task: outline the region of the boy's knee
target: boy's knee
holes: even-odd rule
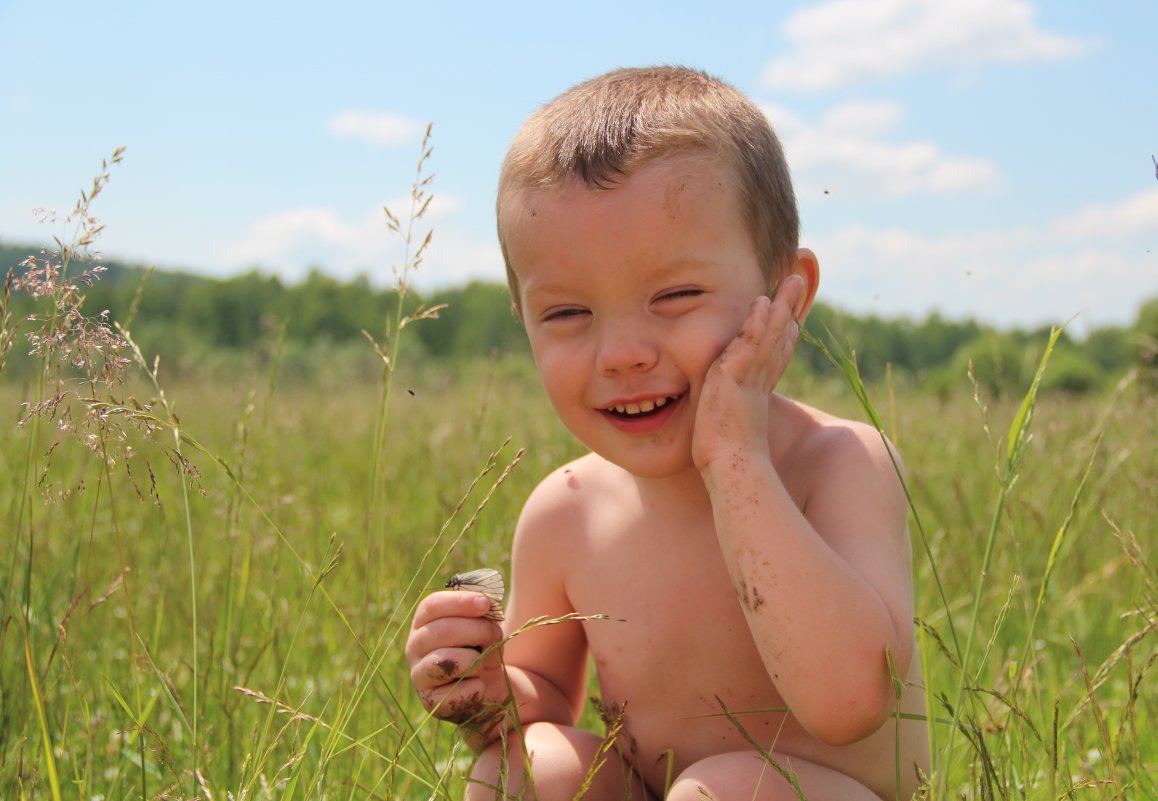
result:
[[[523,737],[512,731],[505,746],[498,740],[481,753],[471,774],[466,793],[466,801],[484,801],[513,798],[541,801],[570,801],[579,791],[597,754],[601,741],[596,735],[573,727],[550,723],[532,723],[524,729]],[[529,762],[531,772],[529,781],[526,774]]]
[[[676,777],[665,797],[665,801],[721,801],[739,797],[740,783],[749,785],[747,798],[756,797],[752,779],[758,779],[762,766],[756,761],[760,758],[754,753],[733,754],[729,753],[708,757],[690,765]]]
[[[736,799],[767,801],[797,801],[800,797],[793,783],[798,782],[808,801],[880,801],[879,797],[858,782],[841,773],[814,763],[787,756],[774,755],[778,765],[794,776],[791,782],[756,752],[747,751],[713,755],[691,765],[675,779],[664,801],[729,801]]]

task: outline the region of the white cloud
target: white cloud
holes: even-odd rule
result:
[[[484,241],[474,240],[460,234],[450,227],[436,229],[429,255],[413,279],[413,284],[421,290],[450,286],[461,286],[473,280],[480,280],[505,283],[506,275],[497,238]]]
[[[823,126],[830,131],[841,133],[887,133],[903,118],[903,110],[899,103],[888,101],[853,101],[837,106],[826,113],[823,119]]]
[[[1158,192],[1147,192],[1111,206],[1091,207],[1032,228],[1026,227],[937,236],[900,229],[874,229],[858,224],[806,243],[815,249],[822,266],[821,300],[861,313],[872,312],[887,316],[922,316],[935,310],[951,318],[971,317],[982,321],[1027,326],[1066,323],[1076,317],[1070,328],[1078,336],[1097,326],[1129,323],[1134,319],[1140,302],[1158,293],[1158,275],[1154,255],[1147,253],[1150,238],[1158,235],[1158,225],[1152,216],[1148,225],[1123,225],[1107,230],[1096,223],[1114,219],[1115,210],[1129,210],[1153,204]]]
[[[765,105],[764,110],[782,139],[798,192],[803,195],[838,186],[845,195],[880,196],[895,197],[922,194],[945,194],[996,189],[1001,183],[997,168],[985,159],[948,155],[932,142],[918,141],[892,144],[883,138],[895,129],[904,114],[900,104],[885,101],[871,102],[857,101],[836,106],[825,114],[820,124],[815,125],[782,108]]]
[[[1051,228],[1051,236],[1068,239],[1079,238],[1091,239],[1149,234],[1158,235],[1158,188],[1152,188],[1129,197],[1117,203],[1092,206],[1057,221]]]
[[[377,112],[357,110],[353,110],[340,113],[331,118],[326,127],[330,133],[343,138],[361,139],[377,145],[390,145],[409,142],[417,140],[424,130],[424,125],[416,120],[388,112]]]
[[[220,260],[239,268],[258,266],[273,270],[290,281],[301,279],[310,268],[317,267],[340,278],[349,278],[359,272],[369,272],[372,278],[383,284],[393,282],[393,269],[401,266],[405,258],[404,247],[399,237],[389,231],[380,207],[360,217],[346,218],[332,208],[304,207],[273,214],[255,221],[244,235],[221,252]],[[455,284],[478,278],[500,281],[504,279],[501,256],[497,243],[474,241],[457,233],[451,221],[460,204],[456,197],[437,194],[415,231],[416,246],[431,227],[435,231],[418,272],[411,277],[414,284],[425,288]],[[409,197],[404,197],[385,203],[404,223],[410,206]]]
[[[324,257],[340,254],[341,265],[351,261],[363,263],[370,254],[388,250],[391,243],[381,212],[363,220],[346,221],[332,209],[317,207],[305,207],[273,214],[255,221],[242,239],[226,247],[222,256],[227,262],[242,265],[275,266],[280,269],[291,267],[295,276],[311,265],[330,267],[337,266]]]
[[[894,75],[925,66],[957,66],[971,64],[1022,62],[1072,57],[1087,51],[1094,43],[1041,30],[1037,26],[1032,5],[1022,0],[974,0],[947,2],[943,0],[831,0],[799,11],[785,22],[784,34],[794,48],[768,65],[763,81],[770,87],[798,89],[826,89],[871,76]]]

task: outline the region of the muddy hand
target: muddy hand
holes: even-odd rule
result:
[[[502,639],[501,625],[489,618],[492,600],[480,592],[443,591],[428,595],[418,606],[406,647],[406,652],[412,682],[424,707],[435,716],[459,723],[476,715],[491,701],[505,696],[501,656],[496,646]]]
[[[753,301],[740,333],[708,369],[697,408],[693,444],[693,459],[701,471],[721,456],[733,456],[740,451],[753,448],[767,450],[768,400],[790,362],[798,336],[798,325],[794,318],[794,311],[805,289],[803,279],[791,274],[783,281],[773,301],[764,296]]]

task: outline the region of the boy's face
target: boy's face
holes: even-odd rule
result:
[[[508,256],[519,282],[519,305],[541,378],[554,408],[568,429],[589,448],[637,476],[661,478],[691,469],[691,435],[700,391],[707,369],[739,332],[753,298],[768,292],[751,236],[741,214],[734,181],[729,170],[700,156],[679,155],[643,164],[610,190],[590,189],[578,182],[509,196],[502,205]]]

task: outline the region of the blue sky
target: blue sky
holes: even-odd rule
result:
[[[128,148],[96,210],[107,227],[99,248],[107,256],[224,277],[253,268],[297,281],[313,265],[344,279],[363,271],[385,285],[401,253],[383,225],[382,204],[403,213],[424,125],[433,122],[433,245],[414,283],[421,289],[503,277],[492,217],[495,178],[506,146],[527,114],[575,82],[618,66],[677,62],[706,69],[737,86],[765,108],[785,144],[801,204],[804,242],[821,257],[821,299],[860,314],[972,317],[1005,326],[1069,321],[1073,334],[1133,320],[1142,301],[1158,296],[1158,182],[1150,155],[1158,153],[1158,3],[1000,0],[836,0],[708,4],[701,2],[468,3],[244,2],[151,3],[0,0],[0,242],[43,243],[61,228],[36,222],[34,207],[68,209],[114,147]]]

